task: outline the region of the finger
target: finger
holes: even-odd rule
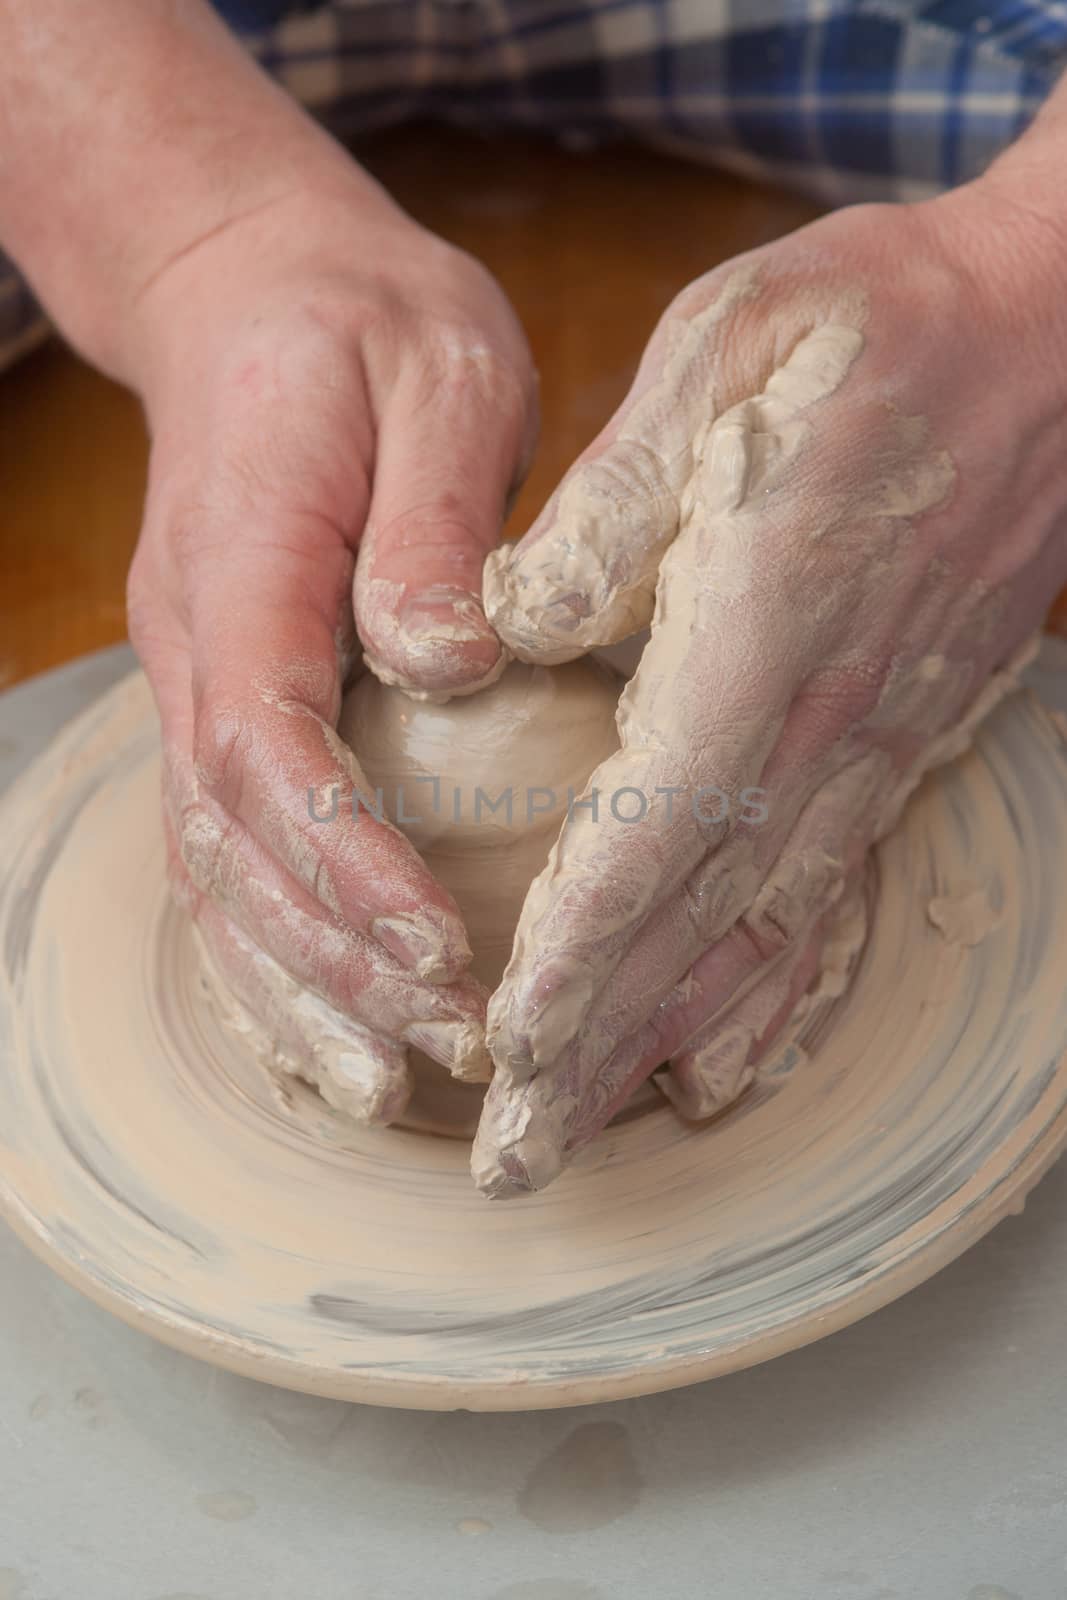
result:
[[[483,346],[457,352],[419,372],[406,368],[391,394],[378,441],[372,502],[358,557],[354,590],[356,621],[370,668],[383,680],[415,693],[442,696],[469,693],[498,676],[508,659],[482,608],[481,577],[485,555],[499,540],[507,498],[515,482],[526,443],[533,397]]]
[[[546,1187],[559,1173],[568,1159],[594,1137],[657,1067],[679,1055],[711,1020],[729,1016],[731,1005],[753,1000],[761,980],[775,972],[781,959],[764,957],[740,926],[703,956],[642,1027],[628,1037],[603,1065],[591,1092],[580,1098],[573,1085],[557,1075],[541,1075],[513,1086],[498,1068],[486,1096],[472,1157],[472,1173],[479,1188],[492,1198],[507,1198]],[[838,993],[844,987],[866,934],[866,916],[858,888],[832,913],[831,958],[822,960],[829,969],[827,993]],[[804,1004],[799,982],[818,947],[821,930],[818,924],[804,936],[790,991]],[[770,1041],[780,1020],[774,1015],[765,1037]]]
[[[170,880],[176,897],[194,920],[208,919],[219,900],[229,922],[238,922],[246,938],[290,975],[354,1021],[414,1044],[461,1079],[485,1082],[491,1068],[484,1040],[485,989],[468,977],[449,985],[433,985],[413,977],[375,941],[348,928],[200,787],[192,763],[193,712],[188,642],[181,623],[159,596],[158,586],[147,581],[150,605],[134,604],[131,630],[150,676],[160,714],[164,741],[163,814]],[[140,572],[132,579],[137,597],[143,592]]]
[[[758,971],[765,960],[741,929],[736,929],[692,967],[682,984],[675,984],[647,1019],[600,1062],[595,1075],[580,1083],[576,1067],[541,1071],[530,1077],[518,1077],[498,1061],[484,1103],[472,1157],[472,1172],[478,1187],[495,1198],[545,1187],[557,1177],[570,1154],[602,1127],[635,1089]]]
[[[174,828],[164,814],[169,879],[176,899],[190,914],[200,937],[201,957],[214,998],[239,1012],[243,1031],[251,1035],[255,1052],[268,1067],[301,1077],[316,1087],[328,1103],[366,1125],[388,1124],[403,1114],[412,1088],[404,1046],[346,1018],[318,996],[296,983],[271,957],[257,947],[196,888],[185,869]]]
[[[495,1199],[542,1189],[555,1180],[572,1153],[604,1126],[620,1105],[747,981],[751,980],[764,961],[741,930],[734,930],[690,970],[683,983],[674,987],[663,1004],[602,1063],[594,1079],[580,1085],[575,1071],[548,1071],[517,1079],[505,1065],[497,1065],[484,1102],[470,1167],[478,1188]]]
[[[624,432],[606,444],[601,439],[573,466],[529,533],[519,545],[505,544],[489,551],[481,578],[486,616],[511,653],[522,660],[545,664],[566,663],[596,646],[617,642],[646,626],[651,617],[659,561],[679,529],[678,493],[684,480],[684,466],[665,461],[651,445]]]
[[[214,561],[214,583],[196,585],[190,611],[192,639],[193,757],[201,795],[246,830],[335,918],[371,937],[416,974],[434,981],[448,981],[466,968],[470,954],[458,908],[400,831],[374,813],[375,802],[356,759],[334,732],[341,699],[339,646],[341,620],[348,605],[352,558],[340,542],[323,538],[286,543],[281,534],[254,536],[239,530],[215,529],[197,536],[201,551],[208,537]],[[352,825],[353,795],[362,797],[356,824]]]
[[[630,390],[615,416],[572,466],[524,539],[490,552],[482,578],[487,615],[511,652],[519,658],[548,665],[569,660],[592,648],[618,642],[646,626],[651,619],[660,560],[680,530],[685,491],[698,462],[701,443],[723,399],[717,358],[720,326],[737,300],[737,287],[727,280],[720,295],[691,318],[668,312],[653,335]]]
[[[656,1076],[655,1082],[680,1115],[690,1120],[701,1120],[718,1113],[739,1097],[753,1080],[759,1058],[788,1021],[817,970],[822,939],[821,930],[768,965],[755,987],[720,1014],[704,1024],[672,1059],[669,1070]]]
[[[403,1045],[345,1017],[313,992],[300,986],[271,957],[259,949],[214,907],[203,901],[196,922],[202,945],[201,956],[215,997],[236,1005],[257,1056],[271,1069],[302,1078],[316,1088],[328,1104],[364,1125],[386,1125],[396,1120],[407,1106],[412,1087]]]
[[[501,1186],[541,1187],[557,1173],[567,1153],[585,1143],[654,1068],[673,1055],[708,1018],[743,997],[746,986],[803,945],[812,928],[836,900],[862,852],[860,822],[879,786],[883,768],[877,751],[827,781],[803,811],[779,856],[739,917],[736,891],[713,852],[686,886],[648,924],[553,1059],[532,1073],[501,1051],[497,1018],[499,994],[490,1002],[488,1035],[497,1070],[483,1113],[478,1175],[494,1191]]]
[[[809,927],[836,901],[859,848],[859,825],[882,786],[883,758],[874,751],[820,785],[791,828],[756,827],[709,855],[679,892],[652,918],[623,956],[609,982],[598,992],[588,1019],[545,1071],[570,1077],[582,1094],[595,1094],[605,1061],[661,1007],[692,967],[735,929],[741,942],[725,945],[720,969],[710,962],[703,969],[726,1001],[749,972],[747,963],[735,972],[733,951],[750,946],[759,961],[770,961],[794,948]]]
[[[521,659],[551,664],[622,639],[649,623],[663,554],[679,532],[696,520],[713,524],[729,517],[759,479],[796,450],[799,418],[834,389],[863,344],[859,333],[831,325],[797,332],[795,346],[782,366],[772,369],[776,340],[768,325],[747,331],[753,360],[727,365],[723,358],[734,310],[755,287],[751,274],[737,270],[720,281],[718,296],[691,316],[667,315],[650,345],[631,390],[615,418],[577,462],[526,537],[515,547],[503,547],[489,556],[483,581],[487,613],[508,648]],[[752,388],[740,390],[733,368],[748,372]],[[737,562],[725,578],[734,589],[744,572]]]
[[[756,786],[786,723],[797,690],[818,667],[817,652],[833,648],[826,632],[790,628],[791,595],[752,570],[769,514],[757,492],[754,506],[741,504],[765,482],[779,485],[803,434],[805,413],[837,385],[856,351],[855,339],[820,328],[803,339],[755,397],[737,404],[714,423],[691,476],[684,529],[662,557],[650,640],[619,705],[620,752],[595,773],[590,785],[611,797],[628,788],[646,808],[663,789],[686,795],[672,822],[658,812],[634,826],[616,815],[569,814],[546,872],[533,885],[519,921],[514,954],[490,1016],[494,1055],[530,1072],[551,1059],[563,1038],[583,1026],[591,1001],[649,915],[688,878],[704,854],[729,836],[743,791]],[[729,807],[708,825],[700,799],[708,788],[727,796]],[[791,515],[789,499],[776,517]]]
[[[716,1113],[740,1094],[787,1024],[798,1024],[818,999],[835,998],[844,992],[866,938],[869,914],[861,872],[858,866],[850,874],[841,897],[794,946],[766,964],[765,969],[741,995],[700,1026],[672,1056],[669,1071],[656,1077],[656,1084],[684,1117],[699,1119]]]
[[[171,811],[170,818],[185,871],[201,898],[190,907],[197,922],[215,906],[301,987],[312,991],[346,1016],[377,1033],[413,1043],[463,1081],[486,1081],[490,1069],[484,1038],[485,989],[469,976],[448,984],[429,984],[407,971],[374,940],[333,919],[299,882],[284,873],[264,847],[230,818],[193,799]],[[169,785],[172,798],[183,788],[180,778]]]
[[[621,697],[618,720],[622,749],[594,772],[582,804],[571,807],[545,869],[531,887],[519,917],[511,961],[490,1007],[489,1030],[494,1058],[524,1076],[551,1066],[568,1041],[580,1037],[595,1000],[659,907],[670,904],[704,859],[732,836],[746,812],[742,796],[755,789],[784,726],[794,688],[793,663],[768,650],[757,630],[713,627],[713,598],[701,593],[697,541],[687,533],[669,550],[663,565],[690,612],[653,631],[637,671]],[[737,895],[749,881],[753,840],[746,836],[731,857]],[[669,987],[700,951],[669,973]]]

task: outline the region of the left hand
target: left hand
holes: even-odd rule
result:
[[[129,582],[129,628],[158,702],[163,740],[164,815],[171,880],[228,992],[253,1019],[258,1054],[317,1083],[330,1101],[366,1122],[389,1122],[402,1112],[410,1087],[406,1046],[415,1045],[457,1077],[484,1082],[490,1067],[484,1039],[485,990],[469,973],[470,951],[459,908],[398,829],[373,815],[373,790],[336,730],[356,635],[381,676],[433,695],[468,691],[502,668],[501,647],[477,604],[483,555],[496,539],[506,497],[533,442],[536,382],[524,340],[503,294],[480,265],[415,225],[341,152],[339,176],[309,165],[298,196],[238,218],[177,258],[131,306],[125,341],[154,436],[144,523]],[[368,803],[352,815],[353,793]]]
[[[525,539],[490,556],[484,587],[490,621],[520,659],[558,663],[652,625],[651,640],[621,701],[621,750],[593,774],[600,815],[576,809],[522,911],[512,961],[489,1010],[495,1069],[475,1152],[475,1176],[491,1194],[543,1187],[660,1063],[673,1061],[667,1090],[686,1115],[708,1115],[742,1083],[816,971],[826,920],[925,772],[961,751],[980,718],[1014,679],[1008,664],[1034,632],[1067,574],[1066,319],[1054,278],[1058,249],[978,185],[923,205],[850,208],[711,273],[682,292],[658,326],[624,405],[570,472]]]

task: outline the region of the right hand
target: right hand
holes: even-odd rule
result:
[[[498,670],[501,649],[480,608],[480,567],[498,537],[506,501],[533,450],[537,384],[523,335],[500,290],[479,264],[420,229],[359,173],[351,204],[297,194],[238,219],[177,256],[145,289],[132,316],[135,371],[153,437],[144,525],[129,578],[129,630],[157,699],[164,745],[165,811],[173,882],[233,990],[267,1025],[282,1063],[318,1081],[330,1098],[364,1120],[391,1121],[409,1093],[404,1045],[412,1042],[461,1078],[487,1078],[483,989],[465,974],[470,952],[457,906],[392,824],[346,814],[347,798],[366,783],[334,731],[357,635],[382,676],[424,694],[466,693]],[[336,822],[311,821],[309,790],[327,812],[334,785],[341,794]]]
[[[575,807],[519,918],[512,959],[488,1010],[495,1070],[474,1151],[480,1183],[494,1194],[544,1187],[662,1062],[672,1063],[663,1086],[684,1115],[705,1118],[746,1083],[815,972],[837,906],[850,906],[868,853],[890,831],[923,775],[963,751],[982,717],[1015,684],[1020,663],[1067,571],[1067,466],[1063,427],[1067,333],[1057,278],[1059,232],[1022,224],[1020,203],[978,184],[924,204],[850,207],[704,275],[677,297],[652,337],[631,392],[521,542],[493,552],[484,575],[488,613],[514,655],[535,664],[569,660],[651,624],[651,637],[619,704],[620,748],[591,775],[593,792],[639,798],[648,819]]]

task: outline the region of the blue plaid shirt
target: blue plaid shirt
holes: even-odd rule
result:
[[[320,115],[348,136],[416,116],[483,128],[514,127],[596,139],[625,135],[651,139],[805,191],[830,204],[869,198],[916,198],[974,177],[1024,128],[1067,63],[1067,4],[1059,0],[708,0],[338,0],[310,5],[274,0],[217,0],[266,67]]]
[[[520,128],[586,142],[631,136],[799,189],[830,205],[865,199],[917,200],[972,178],[1024,129],[1067,64],[1067,0],[525,0],[217,0],[218,7],[263,65],[340,136],[349,138],[418,116],[485,129]],[[38,335],[43,323],[27,292],[0,257],[0,363]]]

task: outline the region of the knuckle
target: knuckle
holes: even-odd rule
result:
[[[721,933],[724,926],[728,921],[735,894],[729,871],[713,857],[709,867],[684,884],[681,893],[682,906],[696,947],[702,950],[708,947]]]
[[[753,1079],[755,1070],[749,1059],[753,1043],[753,1029],[739,1022],[727,1022],[716,1027],[704,1029],[677,1052],[675,1058],[677,1068],[685,1068],[676,1075],[688,1090],[696,1114],[707,1117],[735,1101]]]
[[[146,562],[139,549],[131,564],[127,578],[125,594],[128,632],[130,640],[138,654],[142,654],[156,643],[162,631],[162,621],[158,582],[145,570]]]
[[[795,945],[827,907],[840,895],[843,883],[843,870],[841,862],[819,850],[804,852],[779,865],[763,885],[742,922],[761,955],[768,959]]]
[[[475,541],[475,531],[466,497],[451,491],[443,491],[432,499],[410,505],[381,525],[378,537],[395,549],[446,549],[457,544],[463,546]]]
[[[157,618],[151,601],[148,596],[128,585],[126,599],[126,610],[127,630],[130,641],[138,655],[143,659],[146,653],[150,653],[157,636]]]
[[[496,416],[500,425],[512,425],[524,419],[533,396],[533,386],[529,373],[483,327],[467,322],[443,322],[433,319],[427,328],[423,340],[427,369],[427,382],[432,387],[436,404],[460,403],[469,408],[473,399]]]
[[[750,941],[761,960],[768,961],[790,947],[800,930],[801,922],[797,908],[784,893],[779,892],[762,898],[742,918],[742,930]]]
[[[653,440],[628,435],[615,440],[598,455],[582,463],[575,469],[572,493],[578,493],[595,504],[602,518],[618,523],[629,531],[635,505],[646,515],[653,510],[676,515],[675,498],[665,480],[663,460]]]
[[[195,725],[193,754],[196,777],[207,793],[229,810],[235,810],[240,800],[243,772],[252,755],[253,737],[248,721],[237,709],[218,705],[210,705],[198,714]]]
[[[228,826],[221,823],[202,806],[194,803],[181,814],[177,827],[178,860],[197,890],[214,898],[218,898],[224,886],[226,850]]]
[[[170,889],[176,903],[190,916],[195,916],[201,897],[201,893],[193,881],[180,854],[178,847],[167,852],[167,878]]]

